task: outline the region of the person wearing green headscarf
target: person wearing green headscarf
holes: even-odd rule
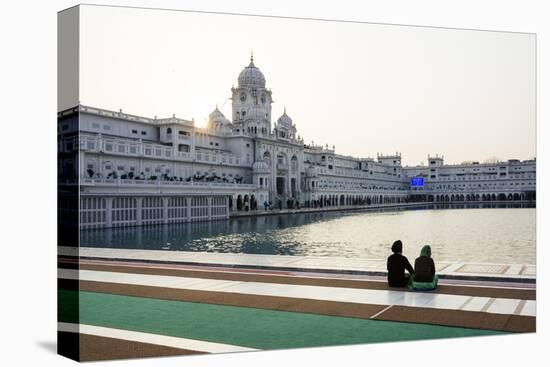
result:
[[[435,264],[431,256],[431,247],[428,245],[426,245],[421,248],[420,256],[415,260],[414,273],[412,280],[409,284],[409,288],[413,290],[431,290],[436,289],[438,281],[438,277],[435,273]]]

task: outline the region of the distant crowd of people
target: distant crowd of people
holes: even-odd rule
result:
[[[264,210],[283,209],[292,209],[315,208],[320,208],[332,206],[338,206],[329,200],[325,199],[321,200],[306,200],[301,204],[297,199],[293,198],[288,198],[286,202],[280,199],[276,199],[274,204],[271,200],[266,200],[263,204]],[[240,197],[237,201],[236,209],[239,211],[243,211],[256,210],[258,207],[258,203],[253,199],[243,201]],[[355,205],[361,205],[364,203],[361,201],[353,201],[352,204]],[[368,203],[370,205],[370,199]]]
[[[293,198],[288,198],[286,201],[286,208],[289,209],[301,209],[299,201]],[[273,210],[274,208],[273,203],[270,201],[265,200],[263,206],[264,206],[264,210]],[[277,200],[277,208],[280,210],[284,209],[283,208],[283,201],[281,200]]]
[[[413,268],[407,258],[402,254],[403,250],[403,245],[402,241],[398,240],[393,243],[391,250],[394,253],[387,258],[387,266],[388,273],[387,277],[389,287],[407,287],[412,290],[433,290],[437,288],[438,280],[438,276],[435,272],[435,263],[431,256],[431,247],[428,245],[423,246],[420,253],[420,256],[416,258]]]

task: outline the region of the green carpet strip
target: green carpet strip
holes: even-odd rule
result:
[[[360,319],[239,307],[113,295],[99,293],[59,290],[58,294],[60,306],[59,321],[86,324],[222,343],[261,349],[278,349],[412,340],[505,334],[502,332],[420,324]],[[75,299],[79,299],[80,309],[80,318],[73,306]]]

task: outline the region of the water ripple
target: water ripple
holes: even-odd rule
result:
[[[159,249],[169,251],[192,251],[315,256],[333,256],[355,258],[385,258],[393,241],[400,238],[405,245],[404,254],[414,260],[423,245],[430,244],[435,257],[442,261],[486,262],[495,263],[535,263],[536,245],[535,208],[454,208],[446,209],[399,210],[378,212],[331,212],[242,218],[223,221],[81,231],[81,246],[93,247]]]

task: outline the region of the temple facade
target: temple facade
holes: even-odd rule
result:
[[[173,116],[165,118],[147,117],[82,105],[58,114],[59,182],[76,182],[80,190],[80,228],[90,228],[169,223],[227,218],[232,210],[259,210],[269,206],[291,208],[385,204],[396,204],[414,201],[433,202],[507,201],[535,200],[536,182],[536,160],[521,161],[512,159],[503,162],[483,163],[473,162],[447,166],[441,156],[428,157],[427,164],[414,167],[402,166],[400,153],[387,155],[377,154],[376,158],[359,158],[337,154],[334,147],[305,144],[286,108],[281,116],[272,122],[272,91],[266,87],[266,78],[251,58],[250,63],[239,73],[237,86],[231,89],[232,113],[229,119],[216,107],[210,114],[205,128],[196,126],[194,121]]]

